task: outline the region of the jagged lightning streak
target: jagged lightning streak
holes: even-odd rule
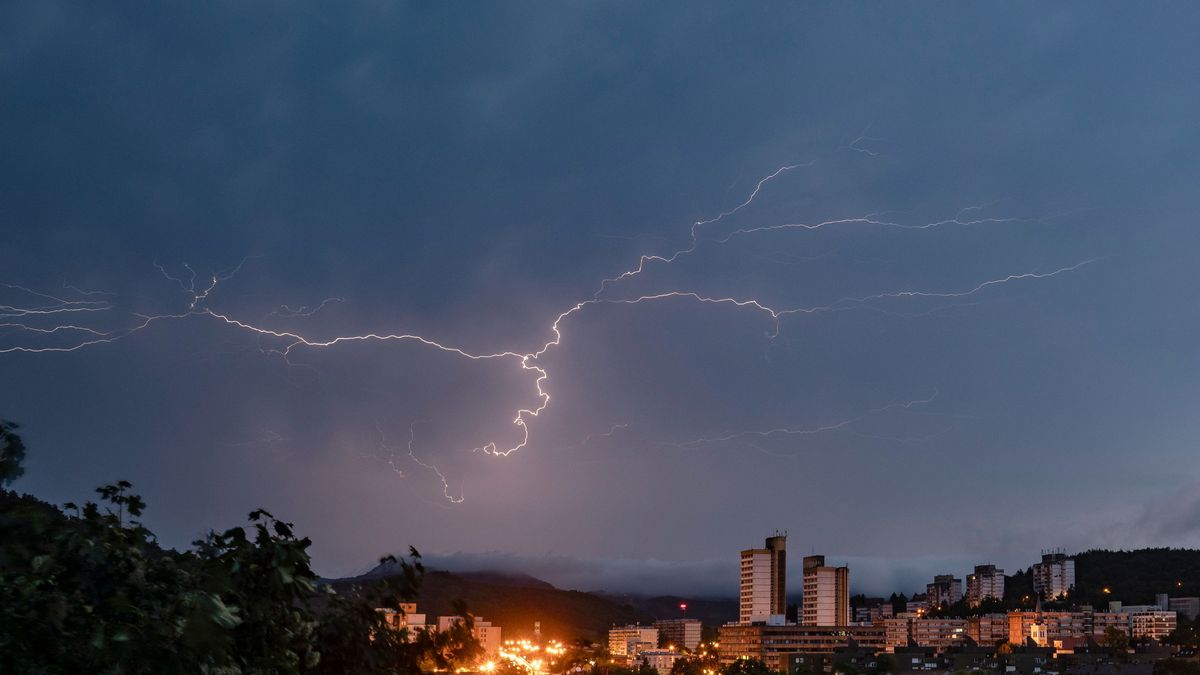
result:
[[[906,410],[916,406],[928,404],[934,401],[938,394],[936,388],[931,396],[921,399],[891,403],[871,409],[859,415],[831,423],[810,427],[780,427],[763,430],[743,430],[719,436],[699,438],[680,442],[664,443],[670,446],[680,448],[688,448],[729,442],[750,437],[768,438],[778,436],[803,436],[819,434],[843,429],[874,415],[893,410],[901,409]]]
[[[260,437],[244,441],[226,443],[227,447],[237,448],[264,447],[275,444],[288,442],[289,439],[270,429],[264,429],[264,434]]]
[[[867,155],[871,157],[878,157],[881,153],[859,145],[862,143],[879,141],[883,139],[872,137],[867,135],[872,125],[868,124],[863,130],[858,137],[849,143],[840,147],[839,150],[845,150]]]
[[[68,300],[33,290],[23,286],[4,283],[0,283],[0,288],[5,288],[46,300],[50,300],[51,304],[36,304],[32,306],[24,306],[0,304],[0,318],[10,318],[48,316],[63,314],[101,312],[107,311],[112,307],[107,301],[92,301]]]
[[[750,206],[772,179],[809,163],[783,166],[759,180],[745,201],[711,218],[692,223],[689,244],[670,255],[641,255],[636,266],[614,277],[603,279],[594,295],[560,312],[548,326],[551,338],[532,351],[508,350],[476,352],[413,333],[371,333],[320,338],[309,337],[297,331],[269,327],[267,319],[308,317],[340,298],[330,298],[311,308],[283,306],[254,323],[212,308],[208,303],[217,287],[240,271],[247,259],[229,271],[209,274],[206,283],[198,285],[197,271],[185,263],[186,277],[169,273],[162,265],[155,265],[164,278],[175,283],[189,298],[186,311],[160,314],[129,314],[138,320],[125,328],[108,331],[72,324],[43,327],[26,323],[34,318],[72,313],[87,314],[111,312],[114,308],[109,300],[70,300],[11,285],[3,287],[21,291],[51,302],[28,306],[0,304],[0,318],[16,318],[5,327],[34,334],[83,333],[89,337],[68,345],[38,345],[20,344],[0,348],[0,353],[21,352],[35,353],[71,351],[120,340],[157,322],[195,317],[216,320],[233,329],[254,335],[264,353],[278,355],[286,361],[298,349],[324,349],[351,342],[412,342],[470,360],[508,360],[533,377],[534,403],[517,409],[511,422],[519,429],[518,441],[503,447],[495,440],[473,449],[483,454],[505,457],[527,446],[530,439],[529,424],[549,406],[551,398],[547,388],[549,373],[539,360],[563,341],[563,323],[574,315],[596,305],[632,305],[660,301],[677,300],[749,310],[767,315],[775,327],[768,337],[778,336],[782,316],[874,308],[869,304],[878,300],[908,298],[963,298],[994,286],[1027,279],[1042,279],[1070,272],[1094,261],[1088,260],[1045,273],[1029,272],[986,280],[961,291],[901,290],[840,299],[821,306],[778,308],[752,297],[716,296],[688,290],[669,290],[623,298],[602,297],[612,284],[641,274],[651,263],[669,264],[696,251],[701,242],[699,228],[716,224]],[[885,219],[879,214],[809,223],[789,223],[735,229],[720,237],[705,240],[722,245],[736,237],[792,229],[814,230],[836,225],[855,224],[922,230],[951,225],[965,226],[1022,221],[1016,218],[969,218],[965,215],[984,206],[962,208],[953,218],[921,224],[907,224]],[[845,428],[863,416],[811,429],[796,427],[738,434],[809,434]],[[414,452],[415,430],[410,427],[409,456],[415,463],[437,474],[443,484],[443,495],[452,502],[461,502],[462,496],[452,496],[445,475],[435,466],[418,458]],[[739,437],[698,439],[683,444],[719,442]],[[107,294],[94,290],[83,297]],[[272,347],[264,347],[264,341],[272,341]]]
[[[629,429],[630,425],[627,423],[611,423],[605,431],[587,434],[582,440],[565,448],[567,450],[585,447],[595,439],[606,438],[611,438],[616,432]]]
[[[618,282],[640,274],[644,271],[646,265],[653,262],[673,263],[677,258],[695,251],[699,244],[698,231],[703,226],[716,223],[735,214],[753,203],[765,185],[785,172],[798,168],[812,166],[816,160],[812,160],[806,163],[781,166],[772,173],[759,180],[750,194],[742,203],[709,219],[695,221],[690,228],[690,242],[688,246],[675,252],[669,256],[647,255],[640,256],[637,266],[620,274],[615,277],[603,279],[593,297],[598,298],[603,294],[609,284]]]
[[[418,421],[412,421],[409,426],[409,438],[407,444],[407,454],[413,462],[435,474],[441,481],[443,488],[443,496],[452,503],[458,504],[465,500],[460,488],[460,494],[456,497],[450,493],[449,481],[443,473],[436,465],[424,461],[417,457],[415,450],[415,429]],[[385,435],[381,427],[378,423],[376,427],[380,437],[380,447],[391,450],[391,457],[388,462],[395,472],[402,476],[406,475],[401,469],[395,465],[395,452],[388,446]]]
[[[1011,223],[1034,222],[1030,219],[1010,217],[994,217],[963,219],[963,214],[984,207],[966,207],[958,212],[954,217],[925,223],[908,224],[882,218],[883,213],[872,213],[861,216],[832,219],[809,223],[795,222],[736,229],[723,236],[706,240],[716,245],[729,244],[733,239],[749,235],[789,230],[817,230],[840,225],[867,225],[908,230],[926,230],[949,226],[972,226]],[[638,264],[614,277],[604,279],[593,297],[599,299],[611,285],[643,274],[651,263],[669,265],[695,253],[701,241],[693,235],[691,244],[666,256],[644,255],[640,257]]]
[[[292,318],[311,317],[326,307],[334,303],[340,303],[345,301],[345,298],[335,297],[323,299],[319,304],[312,307],[304,305],[294,308],[286,304],[280,305],[277,309],[266,315],[264,319],[269,317]]]

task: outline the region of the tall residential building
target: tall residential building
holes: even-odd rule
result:
[[[766,539],[764,548],[743,550],[741,554],[739,608],[739,623],[746,624],[757,622],[782,623],[786,610],[786,534],[777,534]]]
[[[849,570],[847,566],[835,567],[826,567],[824,556],[816,555],[803,558],[803,600],[801,618],[802,626],[849,626]]]
[[[666,647],[679,647],[691,650],[695,650],[701,641],[702,631],[702,622],[697,619],[669,619],[656,621],[655,626],[659,632],[660,645]]]
[[[659,637],[658,629],[650,626],[629,625],[622,627],[614,627],[610,629],[608,634],[609,642],[609,651],[613,656],[629,658],[640,652],[657,649]]]
[[[1032,565],[1033,584],[1035,592],[1047,598],[1052,599],[1066,595],[1075,585],[1075,561],[1061,552],[1043,553],[1042,562]]]
[[[971,608],[980,606],[987,598],[999,600],[1004,599],[1005,579],[1004,570],[998,568],[993,564],[975,566],[974,573],[967,575],[966,592],[966,597]]]
[[[951,605],[962,599],[962,580],[955,577],[951,574],[935,575],[933,583],[927,585],[927,597],[931,605],[936,606]]]

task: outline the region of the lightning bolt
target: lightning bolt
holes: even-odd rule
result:
[[[415,454],[415,428],[419,421],[412,421],[409,426],[409,438],[407,442],[407,455],[414,463],[435,474],[442,484],[444,497],[452,503],[459,504],[465,500],[460,488],[460,494],[456,497],[450,493],[449,481],[440,469],[434,464],[422,460]],[[401,476],[405,476],[404,471],[395,465],[396,454],[394,449],[388,446],[384,432],[381,426],[377,423],[376,427],[380,437],[379,443],[381,448],[388,450],[390,454],[388,462],[392,469]]]
[[[211,301],[220,286],[240,272],[250,258],[244,258],[230,270],[201,275],[189,264],[182,265],[183,274],[154,263],[159,273],[186,295],[184,310],[157,314],[127,313],[124,326],[107,330],[75,322],[43,324],[67,316],[114,316],[117,312],[111,294],[63,286],[78,298],[61,297],[10,284],[0,285],[23,299],[0,305],[0,328],[9,329],[5,337],[27,335],[32,339],[0,346],[0,354],[70,352],[123,340],[158,323],[192,318],[215,321],[236,331],[253,336],[263,354],[280,357],[291,366],[290,356],[303,349],[331,349],[343,344],[367,342],[412,343],[471,361],[507,361],[532,380],[532,402],[515,409],[511,424],[517,428],[516,441],[502,444],[494,439],[472,449],[476,453],[503,458],[528,446],[530,439],[530,424],[550,406],[549,372],[540,360],[564,340],[564,323],[577,314],[596,306],[621,306],[680,300],[702,306],[725,307],[762,314],[772,326],[766,337],[779,336],[781,320],[786,316],[862,309],[881,312],[875,302],[911,298],[958,299],[970,297],[997,286],[1029,280],[1041,280],[1072,272],[1097,261],[1093,258],[1045,272],[1023,272],[987,279],[958,290],[901,289],[839,299],[827,304],[802,307],[775,307],[755,297],[719,296],[686,289],[660,291],[625,297],[609,297],[608,292],[614,285],[642,274],[652,264],[669,265],[695,252],[703,241],[719,246],[738,238],[788,230],[817,230],[829,227],[856,225],[920,231],[950,226],[966,227],[1030,221],[1018,218],[984,217],[976,213],[989,205],[965,207],[951,218],[925,223],[904,223],[886,218],[883,213],[806,223],[788,223],[738,228],[702,241],[701,230],[719,224],[751,206],[775,179],[798,168],[813,166],[814,162],[785,165],[761,178],[743,201],[711,218],[696,221],[689,227],[689,244],[668,255],[640,255],[637,264],[613,277],[602,279],[593,295],[559,312],[548,324],[549,338],[532,350],[506,349],[478,352],[416,333],[376,332],[319,338],[268,325],[269,320],[310,317],[341,298],[329,298],[312,307],[283,305],[255,322],[212,308]],[[683,441],[672,445],[685,448],[747,438],[815,434],[844,429],[869,416],[888,410],[926,404],[933,398],[885,405],[851,418],[815,427],[781,427],[773,429],[741,431],[723,436]],[[452,495],[447,478],[437,466],[418,457],[414,449],[416,421],[410,426],[408,457],[419,466],[436,475],[442,483],[445,499],[460,504],[464,495]],[[38,341],[50,336],[79,337],[73,341],[45,344]],[[392,468],[403,476],[392,452]],[[615,425],[603,435],[609,435],[625,425]],[[387,443],[380,428],[381,446]]]
[[[872,137],[867,135],[871,126],[869,123],[863,130],[860,135],[849,143],[839,148],[839,150],[843,150],[855,152],[873,157],[878,157],[880,153],[861,146],[860,144],[868,142],[876,142],[882,139]]]
[[[937,395],[936,388],[933,394],[926,398],[888,404],[871,409],[861,414],[835,422],[809,427],[780,427],[761,430],[744,430],[718,436],[698,438],[686,441],[669,443],[665,445],[683,449],[730,442],[751,437],[768,438],[780,436],[803,436],[819,434],[844,429],[869,417],[885,412],[900,409],[905,410],[933,402]]]

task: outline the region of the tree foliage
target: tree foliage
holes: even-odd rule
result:
[[[737,659],[725,667],[722,671],[722,675],[774,675],[774,672],[760,659],[749,658],[747,659]]]
[[[25,447],[20,437],[14,432],[18,425],[0,419],[0,487],[10,484],[24,474],[23,462],[25,455]]]
[[[296,536],[291,525],[260,509],[250,513],[248,525],[210,533],[185,553],[161,548],[140,520],[146,504],[124,481],[98,488],[99,501],[57,509],[34,498],[0,490],[0,673],[89,674],[195,673],[225,675],[284,673],[416,673],[424,666],[447,668],[476,659],[480,647],[471,635],[471,616],[460,606],[465,622],[449,631],[408,634],[388,628],[378,607],[400,610],[400,603],[416,599],[424,569],[415,550],[400,565],[400,573],[368,588],[338,594],[320,584],[310,565],[309,539]],[[10,425],[3,425],[6,447],[21,447]]]

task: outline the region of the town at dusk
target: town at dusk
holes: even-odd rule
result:
[[[1200,6],[1178,1],[616,2],[340,2],[95,3],[11,0],[0,10],[0,675],[150,674],[877,675],[923,672],[1034,675],[1200,675],[1200,227]]]

